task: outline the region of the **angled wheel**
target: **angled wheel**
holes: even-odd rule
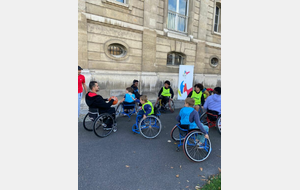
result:
[[[86,115],[83,120],[83,127],[88,131],[93,131],[94,118],[90,117],[89,118],[89,113],[87,114]]]
[[[157,100],[154,106],[155,107],[159,110],[161,109],[161,100],[159,100],[161,99]]]
[[[207,118],[207,114],[205,111],[200,117],[200,122],[205,125],[208,125]]]
[[[216,122],[216,126],[220,134],[221,134],[221,116],[219,116]]]
[[[205,139],[203,133],[198,130],[194,130],[189,133],[188,134],[184,140],[183,145],[183,147],[185,154],[191,161],[198,162],[205,161],[203,160],[207,159],[210,154],[211,150],[211,143],[209,139]]]
[[[169,99],[168,104],[167,102],[166,108],[168,109],[173,113],[175,109],[175,106],[174,101]]]
[[[112,116],[112,115],[105,113],[104,114],[100,114],[96,119],[93,126],[93,130],[96,136],[97,135],[98,137],[102,137],[102,138],[107,136],[113,131],[113,127],[115,124],[115,122]]]
[[[177,142],[182,141],[183,141],[186,134],[186,132],[184,131],[180,131],[180,130],[176,124],[171,131],[171,135],[170,133],[172,139]]]
[[[148,115],[146,119],[142,118],[139,123],[139,130],[142,135],[146,138],[154,138],[158,136],[161,130],[161,121],[156,116],[152,115],[149,116]]]
[[[119,104],[116,109],[116,118],[120,117],[121,113],[122,113],[123,109],[121,104]]]

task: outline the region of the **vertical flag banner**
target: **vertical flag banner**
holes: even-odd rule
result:
[[[179,73],[178,96],[178,100],[185,100],[188,95],[193,89],[193,76],[194,66],[192,65],[180,65],[179,68]]]

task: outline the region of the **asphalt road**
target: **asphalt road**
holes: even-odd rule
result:
[[[171,130],[177,122],[175,118],[179,114],[179,109],[172,113],[163,113],[160,117],[163,127],[160,134],[154,139],[147,139],[139,134],[133,134],[131,128],[135,121],[136,115],[132,116],[130,122],[127,117],[121,117],[117,119],[118,125],[118,132],[112,133],[106,138],[99,138],[93,132],[87,131],[83,128],[82,122],[78,122],[78,190],[120,190],[171,190],[194,189],[198,185],[202,186],[209,175],[217,174],[221,165],[221,137],[216,128],[210,128],[209,134],[212,146],[212,150],[210,155],[205,161],[198,163],[190,161],[185,155],[181,146],[179,152],[176,151],[177,146],[170,136]]]

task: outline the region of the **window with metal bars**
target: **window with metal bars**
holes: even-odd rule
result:
[[[121,57],[126,55],[126,48],[123,46],[119,44],[112,44],[108,46],[108,50],[109,54],[115,57]]]
[[[169,54],[168,52],[167,59],[167,65],[183,65],[185,60],[185,55],[181,54],[182,53],[171,52]]]

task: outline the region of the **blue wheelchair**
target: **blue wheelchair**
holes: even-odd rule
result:
[[[162,126],[159,117],[161,114],[158,109],[154,108],[154,114],[152,115],[148,115],[145,119],[143,118],[136,117],[136,123],[132,126],[132,130],[134,133],[135,134],[142,134],[145,138],[152,139],[158,136],[161,131]]]
[[[184,125],[179,124],[175,125],[171,132],[171,138],[175,141],[180,143],[177,146],[177,151],[179,151],[179,147],[182,146],[185,154],[191,161],[197,162],[201,162],[207,159],[211,152],[211,144],[210,140],[205,138],[203,133],[198,129],[194,129],[190,130],[188,125]],[[201,141],[203,141],[203,137],[205,140],[201,144]]]
[[[130,104],[125,103],[121,103],[117,106],[116,111],[116,118],[120,117],[121,115],[125,115],[129,117],[129,121],[132,114],[133,116],[133,114],[137,115],[138,109],[138,104],[134,102]],[[128,111],[125,111],[126,110]]]

